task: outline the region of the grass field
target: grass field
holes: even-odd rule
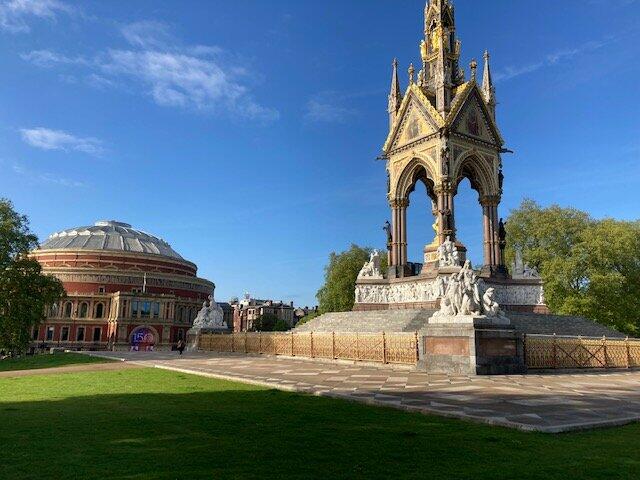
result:
[[[8,358],[0,361],[0,371],[6,371],[32,369],[48,368],[57,367],[80,364],[95,363],[103,363],[112,361],[112,360],[75,353],[67,352],[69,353],[42,354],[26,356],[15,358]]]
[[[114,371],[40,375],[16,378],[0,378],[0,442],[2,446],[1,479],[204,479],[311,478],[520,479],[621,479],[640,478],[640,424],[586,432],[556,435],[523,432],[330,399],[276,391],[253,386],[154,369],[131,369]]]

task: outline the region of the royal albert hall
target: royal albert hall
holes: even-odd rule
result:
[[[138,350],[169,349],[181,339],[186,339],[186,334],[203,302],[213,290],[214,284],[208,280],[197,277],[197,266],[184,258],[162,239],[135,229],[130,224],[114,221],[98,221],[94,225],[68,229],[52,234],[31,254],[42,265],[44,273],[52,274],[61,280],[68,295],[61,303],[52,306],[47,313],[45,322],[33,331],[33,347],[61,347],[77,349],[133,349]]]

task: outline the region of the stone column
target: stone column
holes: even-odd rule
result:
[[[454,193],[448,184],[438,185],[434,190],[437,197],[438,219],[438,236],[439,244],[442,244],[448,235],[453,242],[455,239],[455,223],[453,211],[454,207],[453,203]]]
[[[484,263],[484,270],[493,274],[497,271],[497,267],[502,264],[499,240],[498,221],[499,223],[498,212],[498,206],[500,199],[498,195],[485,195],[480,198],[480,203],[483,210],[483,241]]]
[[[483,263],[486,267],[493,263],[492,255],[491,226],[491,215],[489,206],[481,203],[482,207],[483,215]]]
[[[400,219],[400,231],[399,244],[400,260],[399,265],[406,266],[408,262],[407,253],[407,238],[406,215],[406,211],[409,204],[408,199],[403,199],[400,203],[399,211]]]
[[[492,267],[498,267],[501,263],[501,254],[499,242],[499,236],[498,225],[499,219],[498,214],[497,203],[492,206],[493,228],[493,262]]]
[[[392,232],[391,253],[390,266],[396,266],[400,264],[399,253],[399,243],[400,235],[399,230],[400,226],[398,201],[391,201],[392,215]]]

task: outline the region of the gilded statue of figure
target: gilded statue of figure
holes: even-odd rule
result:
[[[421,56],[423,63],[425,63],[427,58],[428,53],[428,49],[426,41],[423,39],[421,42],[420,46]]]
[[[442,35],[442,26],[438,26],[432,30],[431,36],[432,50],[436,50],[439,48],[440,42]]]

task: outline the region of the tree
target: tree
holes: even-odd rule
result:
[[[567,258],[554,258],[546,264],[544,270],[546,299],[551,309],[560,313],[581,315],[633,335],[640,335],[640,223],[605,219],[595,223],[582,232],[580,239]]]
[[[338,254],[332,252],[329,257],[329,262],[325,268],[325,283],[318,291],[316,295],[319,302],[319,313],[343,311],[350,311],[353,307],[355,299],[354,295],[357,276],[363,265],[369,259],[372,249],[352,244],[350,249]],[[381,268],[384,273],[387,267],[386,255],[382,255]]]
[[[253,323],[253,331],[273,331],[278,321],[278,317],[275,315],[270,313],[266,313],[257,318]]]
[[[284,320],[282,319],[277,319],[273,328],[273,331],[280,332],[289,330],[290,328],[289,324]]]
[[[507,221],[507,261],[513,259],[516,246],[522,248],[524,261],[538,268],[544,281],[546,303],[554,313],[584,316],[624,332],[635,335],[640,334],[640,246],[640,222],[627,222],[610,219],[594,220],[587,213],[574,209],[555,206],[544,208],[529,200],[525,200],[520,207],[512,212]]]
[[[42,274],[41,267],[37,261],[28,257],[28,253],[38,246],[37,237],[30,232],[27,217],[19,214],[15,211],[11,202],[5,199],[0,199],[0,349],[13,353],[19,353],[25,350],[29,342],[31,329],[37,326],[44,320],[46,308],[61,300],[65,294],[64,289],[59,280],[52,276]]]
[[[580,241],[580,234],[594,222],[587,213],[573,208],[565,208],[555,205],[543,209],[533,200],[525,199],[517,209],[511,211],[505,226],[507,243],[505,253],[505,263],[510,266],[515,257],[515,247],[521,247],[524,259],[530,266],[542,270],[542,265],[553,258],[568,256],[576,243]]]

